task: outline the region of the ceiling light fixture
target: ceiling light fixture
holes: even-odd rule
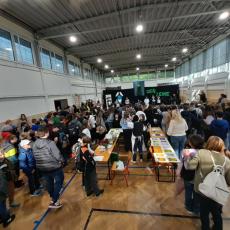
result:
[[[141,59],[142,55],[141,57],[141,54],[137,54],[136,57],[137,59]]]
[[[109,66],[107,64],[103,67],[106,69],[109,69]]]
[[[111,73],[114,73],[114,70],[111,70]]]
[[[175,58],[174,56],[172,59],[173,62],[176,62],[177,60],[176,56]]]
[[[142,24],[138,24],[136,27],[136,31],[139,33],[141,33],[143,30],[143,25]]]
[[[74,43],[75,42],[77,41],[77,37],[75,36],[70,36],[69,38],[70,42]]]
[[[165,64],[165,68],[168,68],[168,64]]]
[[[182,49],[182,53],[187,53],[188,52],[188,48],[186,47]]]
[[[141,69],[138,67],[135,69],[138,71]]]
[[[98,58],[97,61],[98,63],[102,63],[102,59],[100,58]]]
[[[224,20],[228,18],[229,16],[229,12],[227,11],[225,11],[221,13],[219,17],[220,20]]]

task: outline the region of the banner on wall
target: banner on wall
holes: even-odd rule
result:
[[[134,83],[133,81],[134,95],[135,96],[145,96],[145,92],[144,81],[135,81]]]

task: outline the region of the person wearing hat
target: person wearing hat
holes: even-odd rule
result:
[[[20,169],[24,172],[28,179],[29,188],[31,196],[37,196],[41,195],[40,184],[39,177],[38,173],[36,169],[36,164],[35,160],[31,146],[31,141],[27,138],[23,140],[22,139],[19,145],[19,163]]]

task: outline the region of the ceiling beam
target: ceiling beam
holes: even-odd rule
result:
[[[141,50],[145,49],[160,48],[164,49],[164,45],[167,45],[168,49],[170,45],[171,46],[176,46],[189,45],[193,44],[197,45],[198,44],[194,42],[201,38],[200,37],[196,37],[196,39],[192,38],[186,38],[161,41],[162,42],[155,42],[146,44],[142,44],[142,46],[138,47],[125,47],[124,49],[120,48],[113,50],[108,51],[108,49],[98,50],[96,55],[95,52],[97,51],[93,50],[90,50],[86,49],[85,51],[77,53],[81,56],[82,60],[86,59],[95,58],[99,56],[102,57],[106,55],[109,55],[122,54],[126,52],[138,51],[141,52]],[[90,56],[89,56],[92,52],[94,54]],[[87,55],[88,53],[88,57],[83,55]],[[204,36],[201,37],[204,38]]]
[[[63,32],[63,29],[73,26],[79,25],[83,23],[87,23],[88,22],[106,18],[109,17],[119,16],[119,12],[122,14],[133,11],[137,11],[139,10],[155,8],[164,7],[173,7],[173,5],[177,6],[181,5],[198,3],[202,3],[202,1],[184,1],[182,2],[175,3],[170,3],[152,4],[125,9],[118,12],[119,11],[116,11],[97,16],[80,20],[76,20],[69,23],[66,23],[55,26],[50,27],[36,31],[37,37],[40,39],[48,39],[66,36],[70,35],[74,35],[92,33],[106,31],[108,30],[120,28],[120,25],[110,26],[112,27],[106,27],[88,30],[77,32],[67,33]],[[143,20],[143,23],[157,23],[174,19],[182,19],[191,17],[195,17],[203,15],[208,15],[215,14],[223,12],[227,8],[222,8],[224,9],[206,11],[194,13],[192,14],[186,14],[173,17],[157,18],[149,20]],[[135,24],[133,23],[124,23],[123,26],[126,27],[132,26]]]
[[[217,28],[212,26],[213,27],[199,28],[192,28],[180,30],[167,31],[159,32],[151,32],[143,34],[137,34],[124,37],[115,38],[102,41],[79,46],[79,45],[72,46],[66,49],[67,52],[73,52],[74,50],[78,50],[82,48],[85,49],[86,47],[88,48],[91,46],[101,45],[105,45],[114,42],[122,42],[123,40],[135,38],[140,38],[142,39],[149,36],[157,36],[168,35],[181,34],[185,33],[189,34],[196,32],[205,32],[209,33],[210,31],[211,30]],[[225,27],[228,28],[230,27]],[[190,36],[192,35],[188,35]]]

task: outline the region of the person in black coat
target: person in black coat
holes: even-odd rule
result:
[[[88,146],[91,142],[91,138],[85,135],[82,139],[81,156],[81,160],[85,162],[84,169],[85,169],[83,173],[84,173],[84,180],[85,190],[88,197],[94,193],[97,197],[98,196],[104,192],[104,190],[100,190],[97,183],[96,167],[96,163],[93,157],[88,148]]]

